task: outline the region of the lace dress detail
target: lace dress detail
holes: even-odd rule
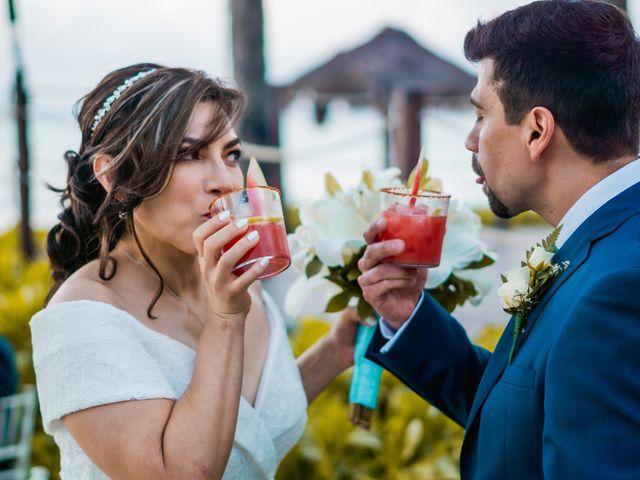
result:
[[[147,327],[128,313],[107,303],[85,300],[54,304],[34,315],[31,322],[34,364],[41,411],[45,431],[52,435],[61,452],[61,478],[95,480],[108,478],[89,459],[60,420],[64,415],[95,406],[123,401],[159,398],[178,399],[190,383],[196,354],[191,348],[172,338]],[[297,365],[291,351],[282,318],[272,299],[264,292],[263,298],[270,326],[269,345],[254,407],[241,396],[234,443],[223,479],[273,479],[280,461],[301,436],[306,422],[306,398]]]

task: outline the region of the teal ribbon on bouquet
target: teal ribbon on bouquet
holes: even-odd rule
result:
[[[349,418],[353,423],[367,429],[370,427],[370,422],[373,411],[377,405],[382,367],[371,361],[365,358],[365,353],[378,325],[376,324],[372,326],[361,324],[358,329],[354,353],[354,365],[353,369],[349,395],[349,401],[350,405]]]

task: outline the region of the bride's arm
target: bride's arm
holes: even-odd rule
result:
[[[107,404],[74,413],[63,417],[64,424],[87,455],[106,474],[113,479],[173,479],[178,478],[201,479],[221,478],[228,460],[235,430],[242,378],[244,335],[244,319],[231,319],[227,323],[209,320],[199,340],[193,377],[186,391],[178,400],[160,399],[141,400]]]
[[[353,364],[354,347],[358,325],[358,317],[354,310],[346,310],[338,321],[328,333],[303,353],[297,360],[308,402],[311,403],[329,384],[335,377]]]
[[[112,479],[209,479],[222,477],[231,451],[235,432],[242,384],[245,322],[251,303],[248,288],[264,269],[259,263],[237,278],[231,274],[232,267],[247,250],[255,245],[255,240],[241,240],[219,258],[214,253],[239,233],[235,225],[221,226],[211,220],[194,232],[202,271],[209,293],[210,315],[199,339],[193,376],[185,392],[178,400],[160,399],[141,400],[102,405],[65,416],[63,422],[77,442],[95,464]]]

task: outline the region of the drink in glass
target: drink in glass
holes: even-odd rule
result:
[[[427,268],[439,266],[446,227],[447,213],[450,195],[422,190],[418,190],[415,196],[411,194],[411,189],[400,187],[399,188],[382,188],[385,210],[381,213],[387,222],[387,229],[380,235],[380,240],[403,239],[406,248],[403,253],[385,258],[384,262],[397,264],[405,266]]]
[[[283,271],[290,265],[291,261],[287,240],[280,194],[278,189],[267,186],[252,186],[241,190],[237,190],[224,194],[213,202],[210,209],[214,215],[226,210],[230,212],[235,221],[246,217],[248,224],[248,229],[243,236],[237,237],[227,244],[223,250],[229,249],[245,235],[251,231],[257,231],[259,235],[259,242],[241,258],[234,268],[234,272],[239,275],[245,272],[256,262],[264,258],[269,259],[269,264],[259,278],[267,278]]]

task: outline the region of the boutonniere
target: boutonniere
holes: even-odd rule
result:
[[[511,363],[519,336],[526,325],[527,317],[552,283],[569,265],[569,261],[565,261],[559,264],[553,262],[555,251],[555,244],[561,229],[561,225],[547,237],[535,246],[526,252],[526,261],[521,262],[521,267],[510,270],[500,277],[503,283],[499,288],[497,293],[500,297],[504,311],[515,316],[515,324],[513,341],[509,356],[509,363]]]

